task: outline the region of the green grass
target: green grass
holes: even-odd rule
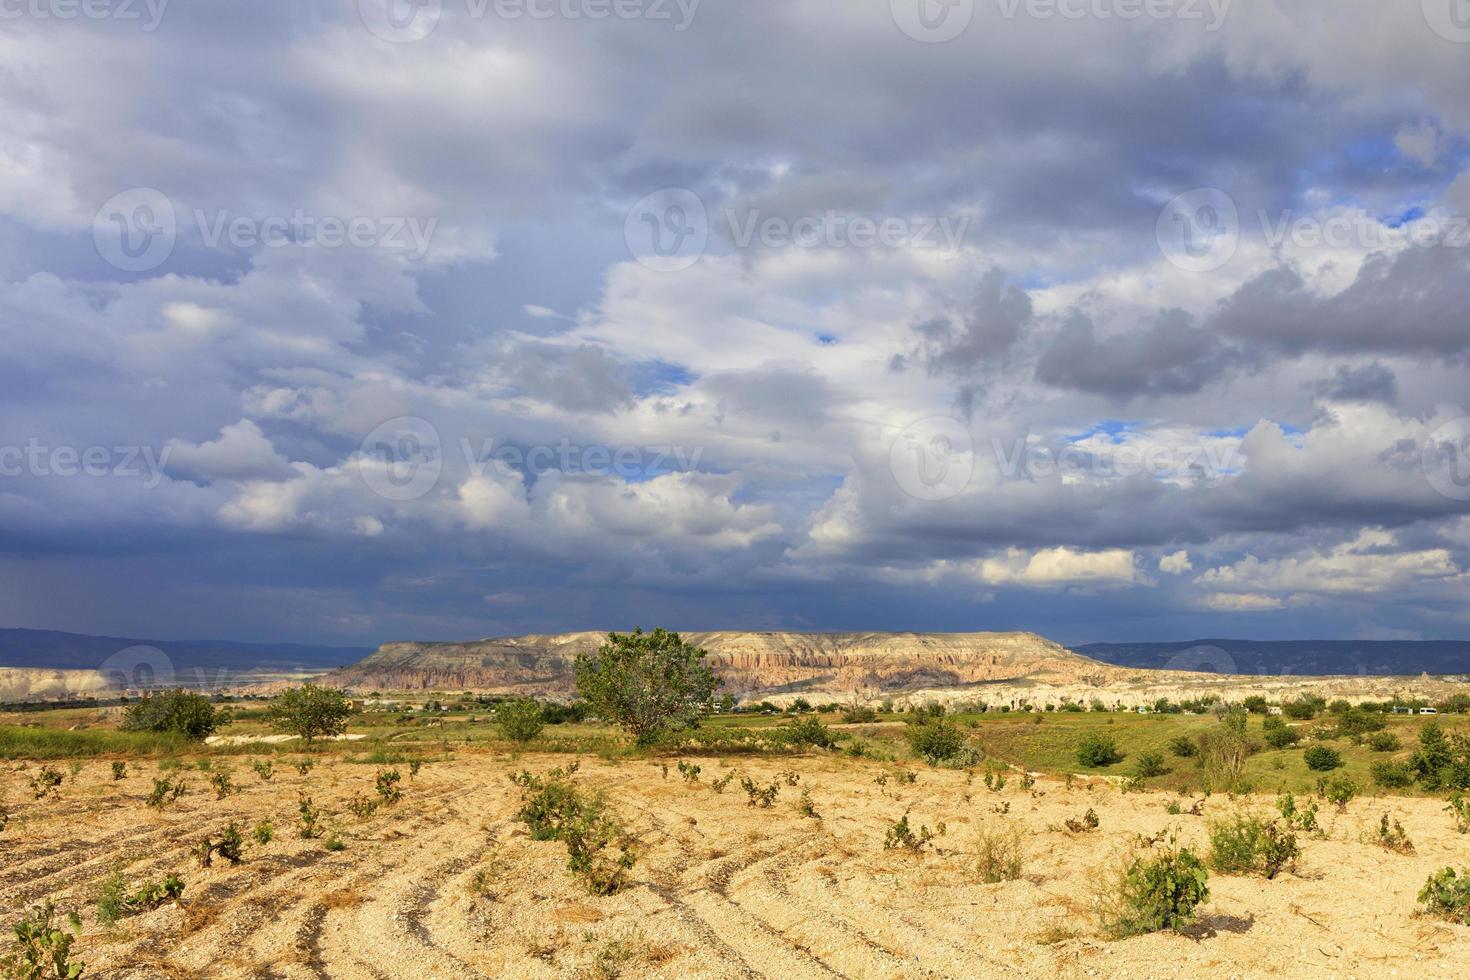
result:
[[[56,728],[36,727],[0,726],[0,758],[44,760],[111,755],[138,756],[154,756],[180,753],[195,748],[197,744],[175,734],[129,732],[101,729],[70,731]]]

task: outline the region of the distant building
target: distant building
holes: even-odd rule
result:
[[[1438,713],[1436,708],[1431,707],[1424,707],[1419,709],[1419,715],[1434,715]]]

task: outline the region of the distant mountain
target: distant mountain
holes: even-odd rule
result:
[[[1339,640],[1270,641],[1205,639],[1183,642],[1095,643],[1071,648],[1085,656],[1118,666],[1251,675],[1358,675],[1377,676],[1470,673],[1470,641],[1361,641]]]
[[[219,686],[240,675],[281,674],[325,671],[358,661],[373,652],[368,648],[198,640],[171,641],[85,635],[46,630],[0,629],[0,667],[36,670],[101,671],[110,687],[137,687],[176,682],[184,686]]]

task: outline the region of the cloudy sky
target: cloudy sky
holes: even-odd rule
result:
[[[1460,0],[372,0],[315,4],[286,0],[14,0],[0,19],[0,624],[134,635],[361,643],[585,628],[1032,629],[1061,640],[1470,637],[1470,389],[1470,21]]]

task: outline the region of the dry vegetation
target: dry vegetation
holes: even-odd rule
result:
[[[986,789],[980,773],[812,753],[777,757],[597,757],[508,752],[506,743],[459,747],[412,775],[324,750],[305,774],[280,754],[271,779],[247,777],[238,758],[231,793],[217,794],[208,773],[189,761],[160,773],[157,759],[132,760],[119,780],[107,759],[91,759],[39,797],[30,789],[41,762],[1,762],[0,898],[11,917],[50,898],[58,922],[75,911],[82,927],[69,953],[95,977],[665,977],[1222,975],[1459,976],[1470,953],[1470,927],[1419,912],[1418,895],[1433,872],[1470,863],[1444,799],[1358,796],[1340,807],[1299,797],[1287,817],[1273,795],[1187,799],[1157,791],[1125,792],[1102,776],[1023,780],[1015,769],[999,789]],[[1210,861],[1211,829],[1239,815],[1294,833],[1299,854],[1277,870],[1212,871],[1193,925],[1117,940],[1108,935],[1118,892],[1098,894],[1138,862],[1182,847]],[[553,799],[556,821],[582,820],[581,837],[533,832],[524,815],[528,798],[556,779],[596,807],[576,811]],[[567,865],[605,826],[608,846],[592,863],[634,855],[613,895],[601,895]],[[164,806],[147,806],[155,778],[188,787]],[[240,861],[221,859],[220,843],[242,838]],[[1310,830],[1299,816],[1311,801],[1320,805]],[[183,884],[181,897],[162,887],[172,874]],[[1436,894],[1455,898],[1458,882],[1444,881]]]

